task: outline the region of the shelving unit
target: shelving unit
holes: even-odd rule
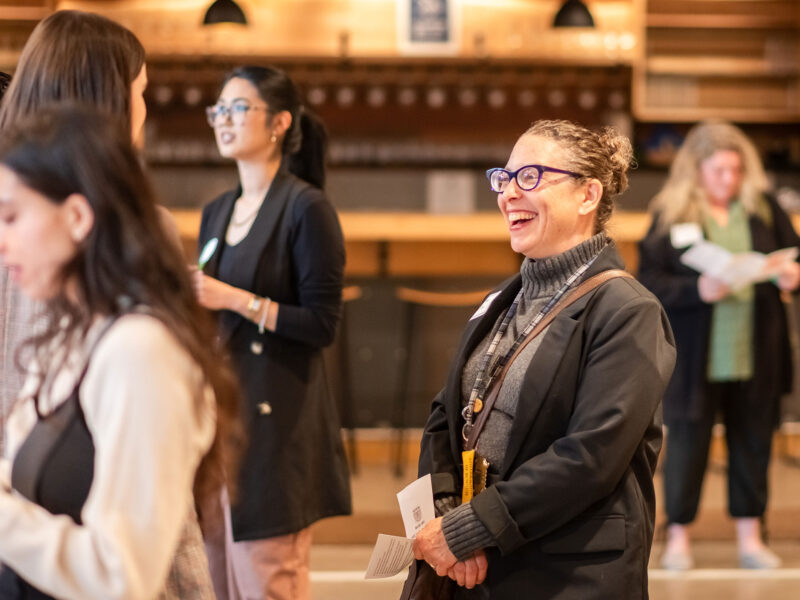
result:
[[[634,116],[641,122],[685,122],[714,117],[745,123],[800,122],[800,3],[795,0],[647,0],[642,37],[646,42],[642,58],[634,64],[632,97]]]
[[[48,16],[55,9],[55,0],[0,0],[0,71],[13,71],[19,58],[19,52],[38,21]]]

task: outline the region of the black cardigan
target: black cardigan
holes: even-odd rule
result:
[[[560,313],[550,325],[526,372],[504,462],[498,480],[472,500],[473,508],[496,542],[487,551],[489,568],[486,583],[492,600],[515,600],[532,597],[559,599],[647,598],[647,566],[654,526],[655,500],[652,478],[661,444],[661,398],[674,365],[675,349],[666,316],[657,300],[634,279],[613,279]],[[431,473],[435,494],[460,494],[461,482],[461,379],[465,361],[513,300],[522,283],[519,274],[504,284],[484,315],[469,321],[443,391],[435,398],[423,436],[419,468],[420,475]],[[585,275],[622,267],[622,260],[613,245],[604,249]],[[459,597],[469,598],[475,595],[462,589]]]
[[[323,517],[351,512],[349,478],[336,408],[328,388],[321,349],[333,341],[340,316],[342,281],[345,257],[343,237],[335,211],[322,191],[281,170],[275,177],[242,248],[244,259],[239,262],[227,283],[281,303],[275,332],[258,333],[258,325],[231,311],[220,312],[220,338],[229,350],[244,393],[244,418],[249,434],[249,445],[241,469],[239,499],[231,512],[235,540],[254,540],[296,532]],[[222,246],[235,201],[242,191],[238,189],[225,193],[204,208],[198,243],[201,249],[210,238],[217,237]],[[203,270],[212,277],[216,275],[222,248],[213,255]],[[265,415],[265,402],[272,411]]]
[[[700,418],[706,398],[705,390],[712,307],[700,299],[697,285],[699,273],[681,263],[680,256],[689,248],[674,248],[671,243],[669,230],[660,231],[658,227],[658,215],[655,215],[649,231],[639,245],[640,257],[638,278],[662,303],[669,317],[675,336],[678,353],[676,368],[664,399],[664,416],[667,424]],[[777,407],[780,396],[791,390],[792,370],[787,320],[779,289],[771,282],[755,285],[754,358],[754,383],[765,403],[765,410],[774,410],[777,418]],[[796,234],[789,218],[773,198],[766,196],[765,200],[772,216],[771,224],[752,214],[749,219],[753,251],[765,253],[790,246],[800,246],[800,237]]]

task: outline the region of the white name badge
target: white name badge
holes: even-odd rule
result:
[[[682,248],[687,247],[699,241],[703,240],[703,232],[699,225],[695,223],[682,223],[673,225],[670,229],[670,237],[671,243],[674,248]]]
[[[487,311],[492,302],[500,293],[499,291],[489,295],[483,302],[470,319],[470,321],[480,317],[484,315]]]

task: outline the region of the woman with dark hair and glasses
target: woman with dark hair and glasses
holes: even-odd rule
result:
[[[340,315],[344,254],[343,238],[336,213],[321,188],[324,182],[325,133],[321,123],[303,108],[296,88],[286,74],[274,68],[244,66],[228,74],[216,104],[206,110],[221,154],[237,161],[239,186],[211,202],[204,210],[199,238],[201,269],[195,275],[195,285],[201,304],[218,312],[219,337],[233,358],[245,396],[243,417],[249,428],[250,445],[239,477],[240,499],[231,506],[222,498],[226,529],[205,541],[218,598],[253,598],[305,600],[309,598],[310,525],[321,518],[350,513],[349,478],[336,409],[327,386],[321,349],[333,341]]]
[[[419,475],[431,474],[437,517],[418,533],[413,547],[417,559],[404,591],[413,599],[415,586],[443,584],[435,575],[456,581],[455,597],[512,600],[523,598],[648,598],[647,567],[654,526],[653,474],[661,442],[661,398],[674,365],[675,349],[666,316],[657,300],[624,271],[621,258],[605,231],[615,197],[627,189],[627,169],[632,156],[630,142],[609,128],[598,133],[566,121],[538,121],[517,140],[506,166],[487,173],[509,231],[512,248],[524,256],[520,272],[491,293],[470,320],[443,391],[434,399],[422,440]]]
[[[64,105],[45,109],[3,129],[0,139],[0,255],[23,294],[44,304],[43,329],[31,342],[32,358],[23,390],[7,422],[7,462],[0,463],[0,563],[0,598],[9,599],[198,598],[194,585],[169,586],[168,578],[185,525],[194,514],[194,505],[220,493],[224,472],[236,467],[227,461],[237,396],[235,379],[207,342],[214,325],[197,302],[183,257],[161,228],[152,192],[130,140],[130,132],[115,119],[88,108]]]

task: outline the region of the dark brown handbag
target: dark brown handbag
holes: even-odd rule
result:
[[[446,576],[439,576],[425,561],[415,560],[409,568],[409,574],[405,583],[399,600],[450,600],[454,598],[457,583]]]

